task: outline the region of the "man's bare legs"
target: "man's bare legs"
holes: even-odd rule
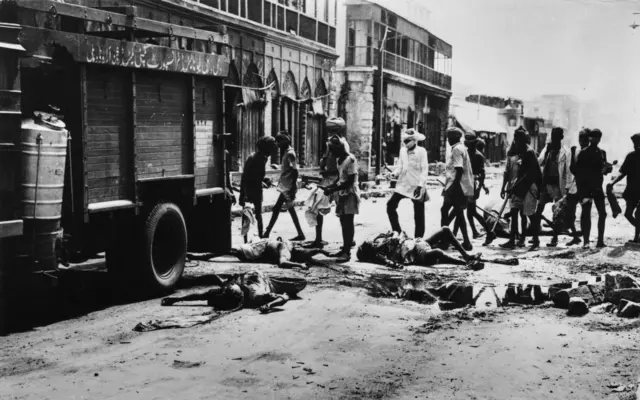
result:
[[[281,193],[273,208],[272,212],[272,216],[268,226],[263,237],[267,238],[270,234],[277,220],[282,207],[286,201],[284,197]],[[305,240],[305,236],[303,232],[294,206],[293,206],[288,210],[298,234],[298,236],[290,240]]]
[[[461,243],[457,240],[450,228],[447,226],[443,226],[440,230],[436,232],[424,240],[433,248],[439,248],[443,247],[446,248],[451,245],[460,253],[465,261],[472,258],[463,247]]]
[[[323,240],[322,232],[323,228],[324,216],[320,213],[318,213],[316,217],[316,225],[315,229],[316,233],[316,237],[313,243],[313,246],[319,248],[323,248],[325,244]]]
[[[210,277],[214,281],[213,288],[205,292],[201,292],[187,295],[183,296],[177,296],[169,297],[162,299],[161,304],[164,306],[170,306],[174,304],[179,302],[192,301],[208,301],[211,297],[222,293],[223,286],[225,282],[215,274]]]

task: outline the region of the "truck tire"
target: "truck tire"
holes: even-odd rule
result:
[[[172,290],[182,275],[185,267],[187,250],[187,232],[186,223],[182,213],[177,205],[170,203],[159,203],[152,208],[144,220],[139,245],[140,264],[137,266],[140,277],[147,288],[155,292]]]

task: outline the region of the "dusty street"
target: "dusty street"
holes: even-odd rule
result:
[[[203,326],[143,333],[131,331],[135,324],[157,318],[202,314],[209,309],[203,306],[161,307],[158,299],[119,305],[98,298],[106,291],[98,286],[104,271],[94,272],[77,294],[59,304],[87,303],[79,316],[56,321],[34,329],[0,338],[0,399],[282,399],[288,398],[351,399],[423,398],[434,399],[577,399],[634,398],[640,371],[637,320],[620,318],[595,306],[585,317],[568,317],[565,311],[546,304],[470,307],[444,312],[437,306],[396,299],[371,296],[367,286],[373,277],[419,276],[434,286],[453,280],[475,284],[477,289],[489,284],[499,290],[509,283],[546,285],[566,281],[577,281],[610,271],[637,272],[638,249],[623,246],[632,231],[621,216],[607,224],[607,249],[575,250],[575,254],[558,258],[552,255],[565,250],[517,251],[520,266],[487,264],[483,271],[473,272],[445,265],[434,268],[411,267],[399,272],[354,261],[344,266],[314,267],[308,272],[281,270],[269,265],[243,264],[223,256],[210,262],[192,261],[181,284],[180,294],[203,289],[207,284],[207,275],[258,268],[273,276],[305,276],[310,283],[297,300],[290,301],[281,312],[263,315],[253,310],[243,310]],[[356,222],[356,243],[370,235],[388,229],[384,198],[365,199]],[[428,208],[427,235],[439,225],[440,191],[433,187]],[[334,249],[340,245],[340,227],[333,215],[325,219],[325,237]],[[289,215],[281,215],[272,236],[295,237]],[[411,203],[400,203],[400,219],[404,229],[413,232]],[[474,241],[474,249],[490,256],[498,255],[497,240],[491,248],[481,248],[481,239]],[[235,221],[234,242],[239,243],[239,221]],[[313,230],[303,223],[308,240],[313,238]]]

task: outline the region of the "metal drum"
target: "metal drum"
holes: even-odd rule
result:
[[[55,249],[56,240],[60,232],[67,150],[68,133],[63,122],[50,115],[42,113],[36,113],[36,118],[23,120],[21,128],[21,167],[22,172],[20,184],[21,194],[21,204],[20,215],[24,222],[23,236],[26,246],[25,250],[42,269],[57,269],[57,261]]]

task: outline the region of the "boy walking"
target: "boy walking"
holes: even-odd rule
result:
[[[294,207],[294,203],[297,192],[298,167],[296,154],[291,146],[291,140],[286,131],[282,131],[275,137],[277,144],[281,151],[282,156],[281,173],[277,188],[280,193],[272,212],[272,216],[264,235],[265,238],[268,238],[281,211],[288,211],[291,217],[297,231],[297,237],[290,239],[293,241],[301,241],[305,240],[296,211]]]

